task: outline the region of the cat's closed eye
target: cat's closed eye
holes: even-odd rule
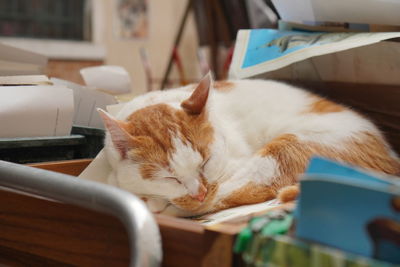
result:
[[[211,157],[208,157],[200,166],[201,171],[203,168],[204,170],[204,168],[209,161]]]
[[[178,183],[178,184],[182,184],[181,180],[180,182],[176,177],[163,177],[166,179],[172,180]]]

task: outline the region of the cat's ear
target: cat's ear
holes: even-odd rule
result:
[[[110,133],[111,139],[116,149],[120,154],[122,158],[126,158],[127,151],[132,148],[133,144],[133,138],[126,130],[126,123],[113,118],[109,113],[99,108],[97,110],[99,114],[103,120],[105,126],[109,133]]]
[[[210,90],[212,86],[213,79],[212,78],[211,72],[209,72],[200,82],[189,98],[185,100],[181,103],[181,107],[187,112],[191,114],[200,114],[203,110],[207,102]]]

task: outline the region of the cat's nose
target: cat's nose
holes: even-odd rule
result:
[[[192,198],[197,200],[201,202],[203,202],[206,196],[207,192],[207,189],[201,182],[199,186],[198,194],[192,196]]]

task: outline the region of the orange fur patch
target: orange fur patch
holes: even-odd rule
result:
[[[272,156],[279,162],[279,169],[281,176],[276,179],[273,184],[277,189],[295,183],[298,175],[304,171],[308,163],[311,156],[316,155],[325,157],[350,164],[389,174],[396,174],[400,172],[400,163],[389,154],[385,141],[379,137],[367,132],[359,133],[357,138],[354,137],[344,141],[341,148],[337,148],[310,142],[301,142],[294,134],[285,134],[275,139],[258,152],[262,156]]]
[[[219,203],[218,208],[221,209],[233,207],[250,204],[260,203],[265,201],[270,200],[276,197],[276,192],[273,188],[269,186],[265,186],[251,182],[246,185],[234,191],[228,196],[223,199],[221,203]]]
[[[202,155],[203,159],[207,159],[210,155],[209,146],[213,141],[214,135],[214,130],[211,124],[207,118],[207,114],[204,112],[199,115],[190,115],[182,111],[176,111],[176,115],[179,122],[180,127],[181,139],[188,142],[192,147]]]
[[[345,110],[346,108],[343,106],[330,101],[326,99],[317,97],[312,97],[316,99],[311,105],[308,111],[306,112],[316,113],[320,113],[318,114],[325,113],[340,112]]]
[[[358,140],[354,138],[348,141],[347,157],[344,153],[343,160],[352,164],[362,167],[392,175],[400,175],[400,162],[389,154],[389,150],[388,146],[384,140],[380,137],[372,134],[373,133],[363,132]]]
[[[209,144],[213,139],[213,128],[207,119],[206,112],[199,115],[190,115],[183,111],[173,109],[165,104],[157,104],[139,110],[130,115],[125,128],[132,137],[132,147],[127,154],[129,158],[139,163],[143,163],[140,168],[141,173],[144,178],[151,178],[161,165],[163,167],[168,167],[168,159],[170,155],[175,149],[172,142],[173,137],[178,136],[185,144],[190,145],[201,154],[205,160],[209,155]]]
[[[215,89],[222,92],[227,92],[233,89],[234,85],[234,83],[233,82],[225,81],[217,81],[213,83],[214,90]]]
[[[298,174],[302,173],[305,169],[307,165],[312,152],[307,145],[298,141],[296,136],[292,134],[285,134],[275,139],[258,152],[259,155],[264,157],[267,156],[272,156],[278,162],[280,175],[277,179],[274,180],[272,186],[277,190],[285,186],[291,185],[296,182]]]

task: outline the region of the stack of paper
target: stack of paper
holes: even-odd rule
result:
[[[104,124],[97,111],[97,108],[107,109],[105,108],[109,105],[113,105],[117,103],[117,100],[112,95],[95,90],[90,89],[84,86],[64,80],[55,78],[51,78],[51,80],[55,85],[64,86],[71,89],[73,91],[74,99],[74,110],[73,125],[98,128],[104,129]]]
[[[6,45],[0,43],[0,76],[15,75],[27,75],[42,74],[47,64],[47,59],[45,56]]]
[[[117,102],[114,96],[87,88],[83,86],[67,81],[54,78],[50,79],[46,76],[42,75],[16,75],[14,76],[0,76],[0,122],[2,126],[0,132],[0,138],[30,137],[53,136],[68,136],[71,132],[72,125],[83,126],[97,128],[104,128],[102,121],[95,109],[100,108],[104,109],[109,105],[116,104]]]
[[[46,76],[34,76],[4,76],[0,77],[0,121],[1,127],[0,134],[0,138],[25,137],[50,136],[58,136],[69,135],[72,127],[72,121],[74,109],[73,104],[73,91],[63,86],[53,86],[50,81]]]
[[[54,78],[50,79],[42,74],[47,63],[47,57],[3,44],[0,44],[0,121],[1,127],[0,138],[59,136],[65,136],[70,135],[72,125],[84,126],[98,128],[103,128],[103,123],[96,110],[98,108],[105,109],[107,105],[117,104],[115,97],[109,94],[67,81]],[[120,76],[116,77],[112,78],[119,80]],[[126,74],[123,78],[127,79]]]

